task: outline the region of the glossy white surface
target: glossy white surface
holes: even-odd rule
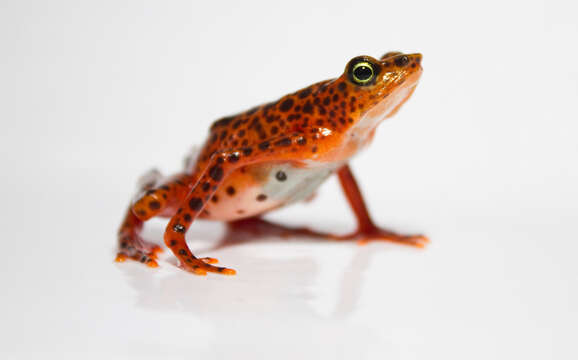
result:
[[[488,2],[478,5],[447,1],[392,2],[298,2],[215,5],[178,2],[102,1],[86,4],[70,1],[5,1],[0,12],[0,118],[3,124],[0,133],[0,236],[4,254],[0,267],[0,357],[4,359],[185,359],[207,357],[214,359],[575,359],[578,316],[577,250],[578,192],[577,94],[578,88],[575,5],[558,2]],[[198,222],[187,236],[193,249],[239,271],[237,277],[196,277],[176,269],[172,255],[163,253],[160,269],[152,270],[135,263],[113,264],[116,230],[139,175],[154,165],[167,172],[178,168],[190,145],[201,142],[212,120],[271,99],[341,72],[349,58],[364,53],[376,56],[390,50],[423,52],[424,76],[413,97],[397,116],[381,126],[373,145],[352,163],[377,222],[401,231],[426,233],[433,241],[424,251],[378,242],[360,248],[354,244],[272,238],[235,243],[211,251],[225,234],[222,224]],[[355,224],[334,178],[322,187],[316,201],[275,212],[270,218],[288,224],[312,226],[320,230],[346,232]],[[160,242],[164,223],[156,220],[147,226],[146,238]]]

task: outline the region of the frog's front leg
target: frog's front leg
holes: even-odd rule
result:
[[[295,134],[294,135],[266,140],[252,147],[241,148],[234,150],[215,152],[203,167],[199,180],[182,202],[175,214],[168,223],[164,237],[165,243],[173,252],[178,259],[182,268],[199,275],[204,275],[209,272],[231,275],[236,274],[235,270],[222,267],[214,266],[194,256],[190,250],[185,240],[185,234],[193,222],[201,213],[208,202],[228,175],[241,167],[261,162],[274,161],[297,161],[310,159],[315,151],[309,145],[305,135]]]
[[[355,179],[348,165],[345,165],[338,170],[338,176],[342,187],[350,205],[357,219],[358,225],[358,229],[354,232],[350,234],[342,236],[336,235],[331,237],[341,240],[346,240],[357,239],[360,244],[364,244],[371,240],[385,240],[419,247],[423,247],[430,241],[426,236],[420,235],[402,235],[386,229],[381,228],[375,225],[369,214],[362,195]]]
[[[175,208],[189,192],[189,184],[193,180],[190,175],[183,173],[164,179],[158,171],[151,171],[141,179],[139,191],[132,204],[128,209],[118,233],[118,250],[116,261],[122,262],[129,258],[141,262],[151,267],[157,267],[157,253],[162,251],[160,247],[146,241],[140,236],[144,222],[153,217],[173,215]]]

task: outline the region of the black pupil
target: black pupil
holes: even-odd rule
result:
[[[372,69],[368,66],[364,65],[359,65],[361,66],[356,67],[354,71],[354,74],[357,79],[362,80],[362,81],[367,80],[371,77],[373,73]]]

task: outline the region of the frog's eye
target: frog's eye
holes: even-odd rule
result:
[[[379,71],[375,64],[374,64],[366,57],[361,57],[353,60],[350,64],[348,73],[350,81],[356,84],[361,86],[373,84],[377,75]]]
[[[374,72],[372,64],[368,62],[361,62],[354,65],[352,69],[352,77],[355,82],[359,84],[364,84],[370,82],[374,76]]]

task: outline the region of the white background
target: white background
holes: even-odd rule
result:
[[[3,253],[0,269],[0,357],[5,358],[210,359],[465,359],[577,359],[578,306],[578,189],[578,30],[575,1],[326,1],[244,2],[110,1],[0,1],[0,212],[0,237]],[[185,151],[204,140],[208,126],[218,117],[243,110],[321,80],[338,76],[349,59],[360,54],[379,56],[390,50],[424,53],[424,76],[414,95],[398,115],[381,126],[372,146],[351,163],[377,221],[401,231],[426,233],[433,241],[424,251],[378,242],[361,248],[355,244],[271,238],[208,251],[225,232],[222,224],[198,222],[187,235],[192,249],[238,270],[237,277],[195,277],[176,268],[172,254],[164,253],[159,269],[148,269],[137,263],[114,264],[115,233],[139,175],[154,165],[167,173],[179,169]],[[274,220],[344,233],[355,224],[335,179],[330,180],[312,204],[297,205],[270,215]],[[147,226],[146,237],[160,243],[164,222],[154,221]]]

